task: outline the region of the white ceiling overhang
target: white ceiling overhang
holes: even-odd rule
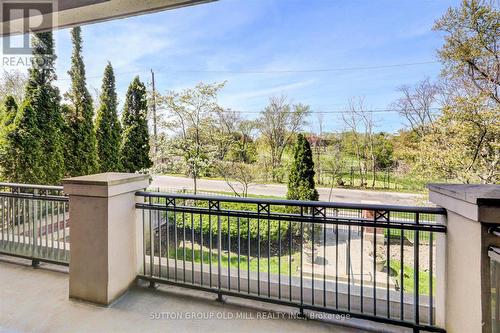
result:
[[[0,12],[1,23],[0,30],[0,36],[3,36],[51,30],[127,17],[205,3],[217,0],[0,0],[1,5]]]

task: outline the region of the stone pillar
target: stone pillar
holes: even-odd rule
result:
[[[118,173],[104,173],[86,176],[70,178],[63,181],[64,192],[69,195],[70,227],[70,240],[69,293],[70,297],[104,305],[108,305],[124,293],[135,280],[137,273],[136,229],[135,191],[146,189],[149,183],[149,175]]]
[[[500,237],[495,237],[487,231],[496,224],[500,225],[500,186],[494,185],[468,185],[428,184],[430,201],[447,210],[447,235],[437,239],[436,247],[436,278],[436,324],[450,332],[458,333],[481,332],[491,332],[490,281],[490,261],[488,255],[488,246],[493,245],[500,246]]]

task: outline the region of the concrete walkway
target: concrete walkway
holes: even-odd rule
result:
[[[68,299],[68,275],[65,268],[43,264],[39,269],[30,268],[28,261],[20,260],[0,255],[0,332],[182,332],[289,332],[368,332],[359,329],[317,321],[293,319],[288,319],[291,309],[260,302],[253,302],[232,298],[225,304],[214,302],[214,294],[163,286],[154,291],[143,286],[136,286],[111,306],[106,308]],[[379,331],[388,329],[388,326],[347,318],[344,323],[362,325]],[[266,312],[270,310],[287,312]]]
[[[314,266],[306,260],[304,260],[304,273],[308,276],[312,276],[313,272],[316,278],[320,279],[324,276],[328,280],[334,280],[337,276],[339,281],[347,282],[349,277],[351,285],[360,285],[362,280],[366,286],[372,286],[375,278],[378,287],[387,288],[387,274],[381,267],[375,268],[373,264],[372,254],[374,245],[373,240],[373,234],[364,234],[364,239],[362,244],[357,228],[352,228],[350,239],[348,241],[348,232],[346,228],[339,228],[338,245],[336,241],[335,231],[333,227],[327,225],[326,234],[327,243],[319,245],[316,261]],[[394,291],[396,287],[394,278],[389,278],[389,288]],[[378,235],[377,240],[379,245],[376,247],[380,248],[380,244],[384,244],[383,235]],[[385,256],[385,245],[382,251],[378,249],[382,255]],[[363,268],[360,267],[363,261]]]
[[[317,188],[321,201],[344,202],[382,204],[405,205],[422,205],[426,203],[427,199],[424,195],[420,194],[375,191],[350,189],[334,188],[330,198],[330,188],[322,188]],[[164,190],[179,190],[184,189],[189,190],[193,190],[193,182],[191,178],[168,176],[153,176],[153,181],[150,187],[158,187]],[[249,189],[249,194],[285,197],[287,189],[286,185],[272,184],[254,184]],[[221,180],[216,180],[198,179],[198,191],[233,192],[225,181]],[[237,183],[232,184],[238,191],[241,186]]]

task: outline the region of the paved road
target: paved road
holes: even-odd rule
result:
[[[418,194],[386,192],[346,189],[333,189],[331,197],[329,188],[317,188],[320,195],[320,200],[325,201],[347,202],[360,203],[386,204],[405,205],[419,205],[426,204],[426,199],[424,195]],[[164,190],[193,189],[193,183],[192,179],[182,177],[166,176],[154,176],[151,186],[160,188]],[[284,197],[286,194],[286,186],[274,184],[255,184],[248,189],[250,194],[275,196]],[[233,192],[226,182],[221,180],[210,180],[202,179],[198,181],[198,187],[199,191],[220,191]],[[235,188],[240,189],[239,184],[232,184]]]

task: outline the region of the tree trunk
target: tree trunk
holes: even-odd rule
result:
[[[193,175],[194,189],[194,193],[196,196],[197,192],[197,175]]]
[[[317,173],[318,184],[322,184],[321,173],[321,159],[320,161],[321,155],[320,146],[317,146]]]
[[[372,184],[372,188],[375,188],[375,182],[376,174],[375,161],[373,158],[372,165],[372,171],[373,177]]]

